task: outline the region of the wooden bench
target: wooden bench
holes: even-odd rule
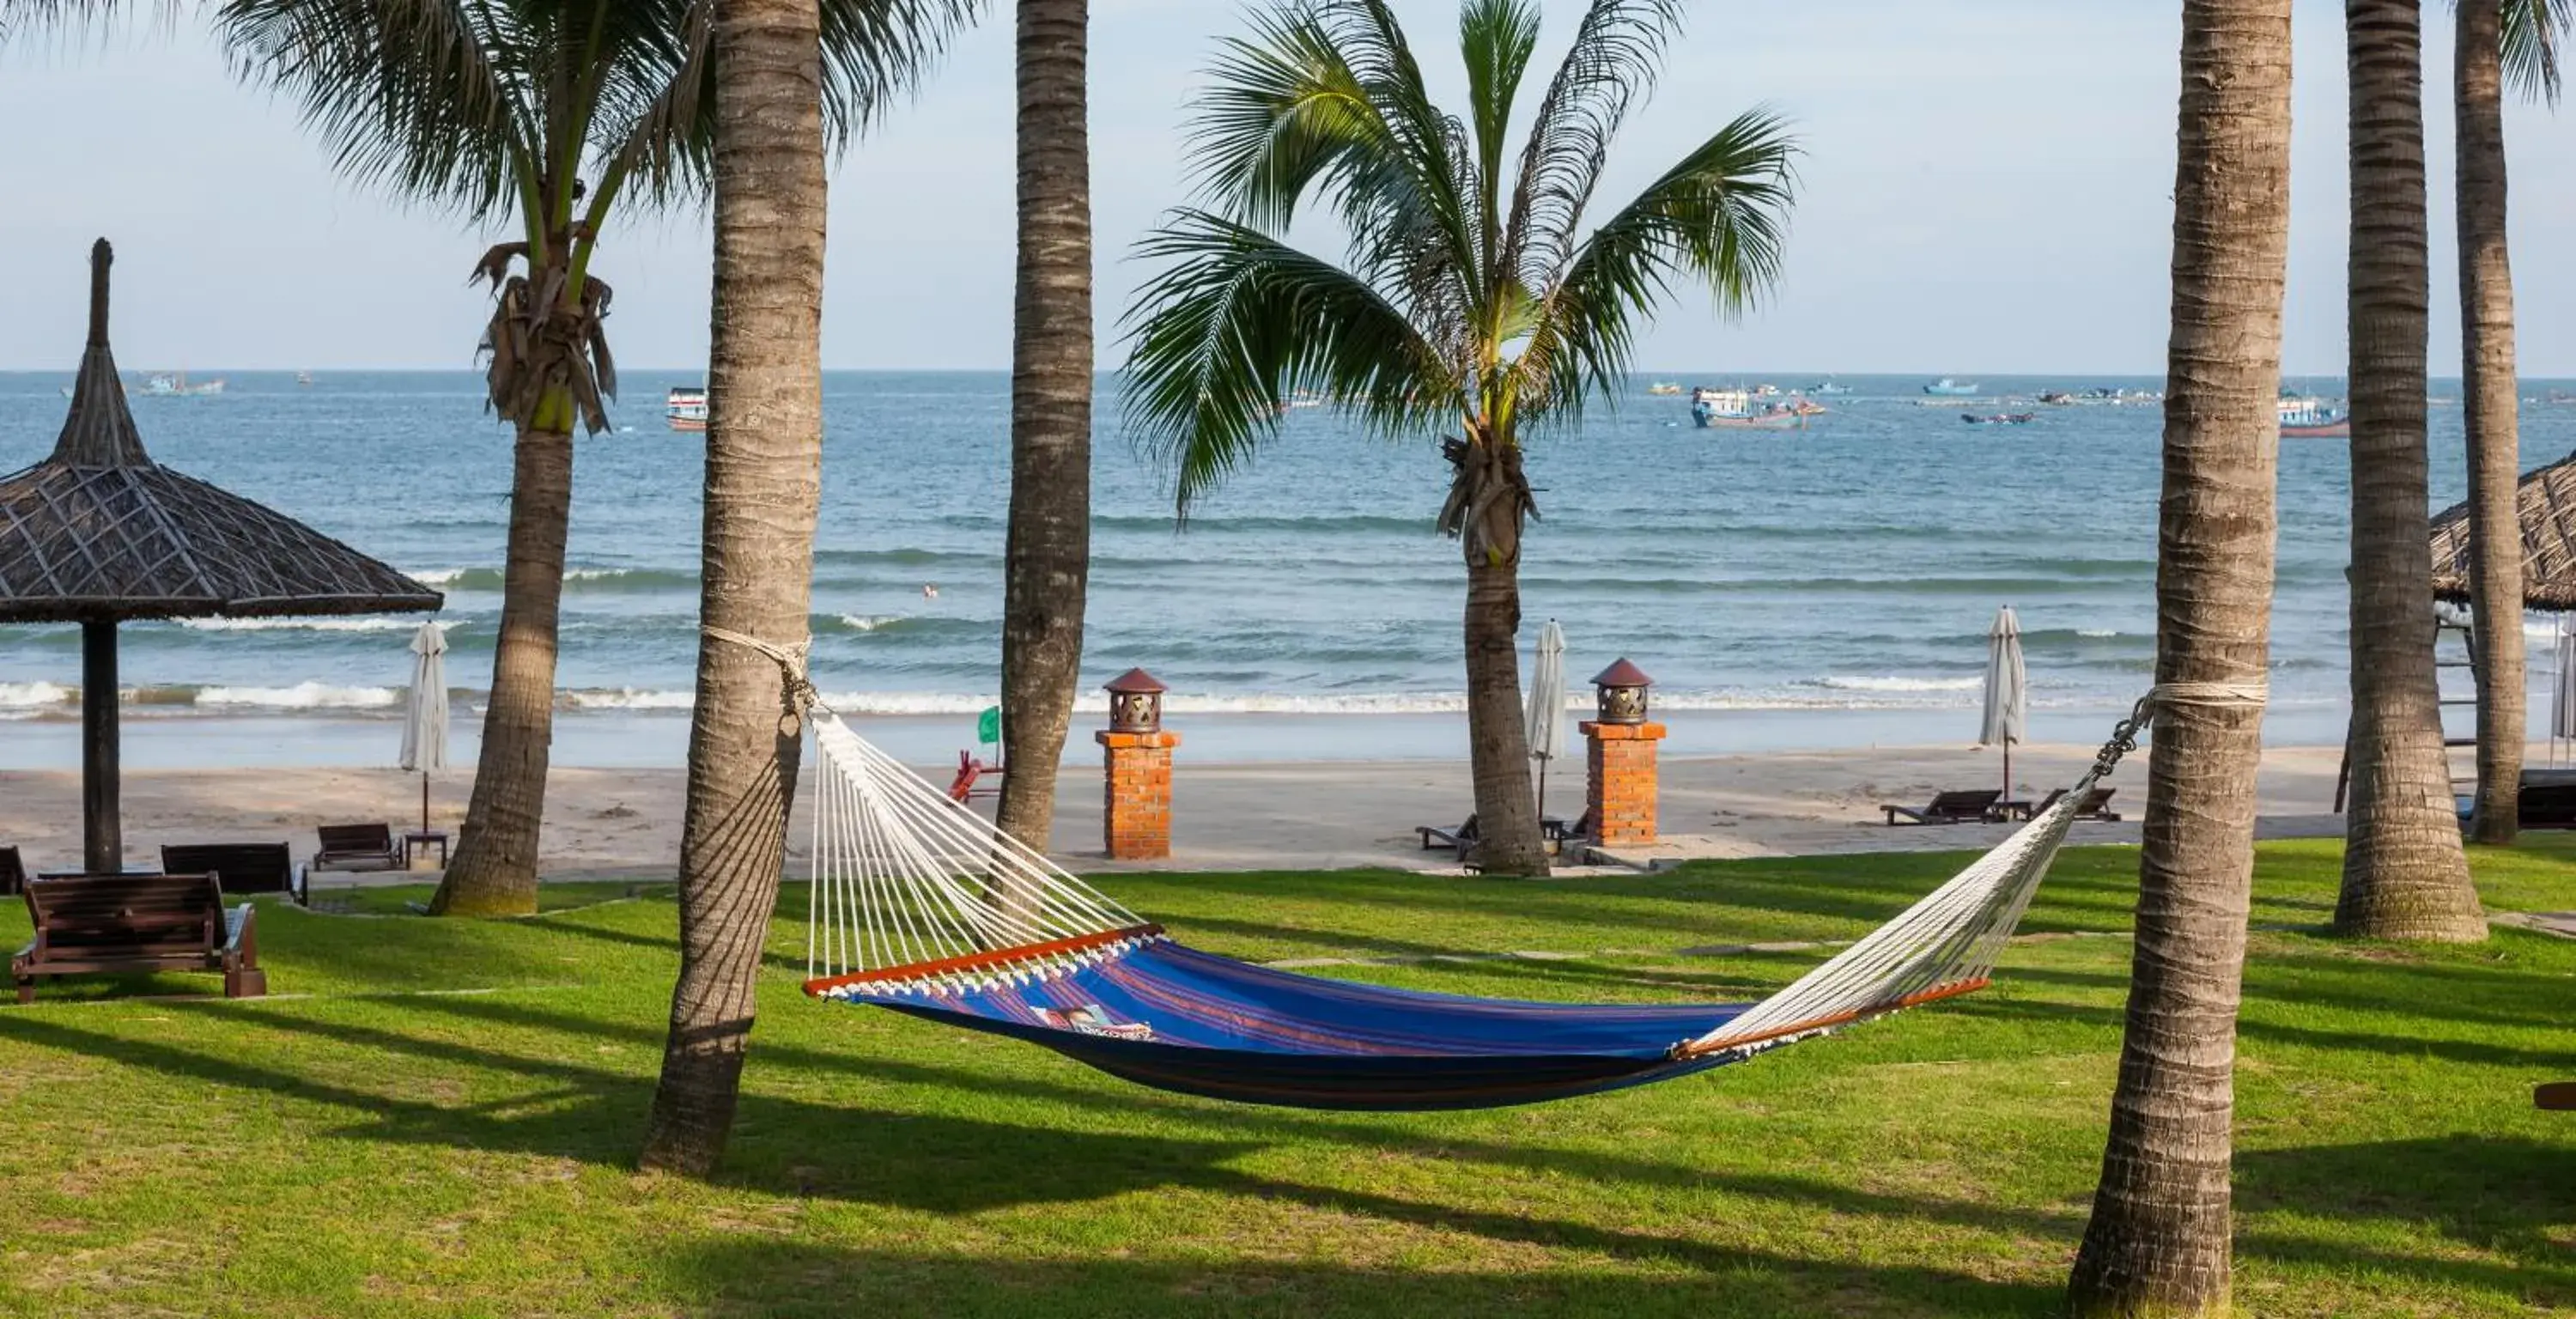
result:
[[[35,981],[41,977],[83,974],[119,974],[165,970],[221,972],[226,998],[258,997],[266,993],[265,976],[257,965],[253,907],[248,904],[226,911],[220,881],[212,874],[189,875],[120,875],[31,880],[23,892],[36,937],[13,956],[10,967],[19,1003],[33,1002]]]
[[[171,874],[217,874],[223,892],[230,896],[269,893],[283,893],[301,906],[306,900],[286,843],[226,843],[208,844],[164,845],[161,849],[162,871]]]
[[[2539,1109],[2557,1111],[2576,1111],[2576,1081],[2543,1083],[2535,1087],[2535,1102]]]

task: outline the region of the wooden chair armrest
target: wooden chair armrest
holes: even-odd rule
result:
[[[228,956],[255,955],[255,922],[256,908],[253,903],[245,902],[225,912],[226,936],[222,951]]]

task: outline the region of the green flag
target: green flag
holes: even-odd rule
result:
[[[1002,712],[999,706],[985,708],[978,716],[977,735],[980,743],[998,744],[1001,739],[1001,720]]]

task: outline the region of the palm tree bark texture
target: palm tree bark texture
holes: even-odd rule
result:
[[[802,713],[777,658],[741,642],[746,637],[795,653],[806,645],[821,466],[821,325],[827,193],[819,13],[816,0],[722,0],[716,22],[715,247],[702,575],[702,626],[679,876],[682,963],[641,1163],[648,1168],[703,1176],[715,1166],[731,1128],[754,1012],[761,955],[776,901],[802,740]]]
[[[2277,399],[2289,216],[2291,0],[2185,0],[2183,15],[2169,355],[2159,536],[2157,683],[2232,686],[2260,682],[2266,670],[2277,521]],[[2214,1315],[2228,1312],[2230,1291],[2232,1067],[2250,901],[2255,790],[2263,707],[2258,700],[2167,700],[2156,711],[2142,849],[2132,982],[2101,1179],[2070,1282],[2070,1311],[2081,1316]]]
[[[2468,472],[2472,610],[2476,625],[2477,781],[2471,836],[2481,843],[2511,844],[2518,834],[2519,787],[2528,728],[2522,570],[2524,553],[2516,502],[2519,469],[2514,307],[2507,230],[2507,173],[2504,132],[2503,0],[2457,0],[2454,66],[2457,224]]]
[[[2349,380],[2352,393],[2351,774],[2346,856],[2334,924],[2344,934],[2469,942],[2485,937],[2484,921],[2462,850],[2437,685],[2428,521],[2427,346],[2429,279],[2419,0],[2346,0],[2350,112]]]
[[[1029,847],[1048,848],[1058,772],[1080,674],[1088,573],[1093,375],[1092,249],[1086,112],[1087,0],[1019,0],[1017,8],[1017,264],[1013,348],[1012,468],[1006,550],[1002,688],[1006,767],[996,823]]]

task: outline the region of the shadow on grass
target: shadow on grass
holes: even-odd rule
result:
[[[663,1287],[695,1309],[809,1319],[859,1314],[979,1319],[1043,1314],[1068,1319],[1204,1314],[1239,1319],[1324,1315],[1454,1316],[1512,1314],[1761,1319],[1858,1312],[1988,1318],[2051,1313],[2056,1289],[1990,1283],[1956,1272],[1919,1267],[1842,1265],[1750,1251],[1726,1252],[1723,1269],[1619,1275],[1593,1268],[1527,1269],[1500,1262],[1476,1272],[1233,1257],[1201,1260],[1112,1257],[1058,1259],[854,1249],[810,1242],[732,1237],[677,1243],[657,1261]],[[1400,1252],[1379,1243],[1365,1253],[1383,1258]]]
[[[2341,1269],[2372,1268],[2442,1280],[2514,1297],[2544,1312],[2576,1304],[2576,1260],[2559,1237],[2568,1222],[2570,1188],[2576,1188],[2576,1146],[2521,1137],[2460,1134],[2416,1139],[2238,1152],[2236,1163],[2239,1205],[2251,1216],[2274,1210],[2335,1219],[2385,1219],[2407,1225],[2428,1224],[2463,1246],[2511,1257],[2511,1261],[2378,1255],[2257,1223],[2239,1237],[2247,1253]]]

